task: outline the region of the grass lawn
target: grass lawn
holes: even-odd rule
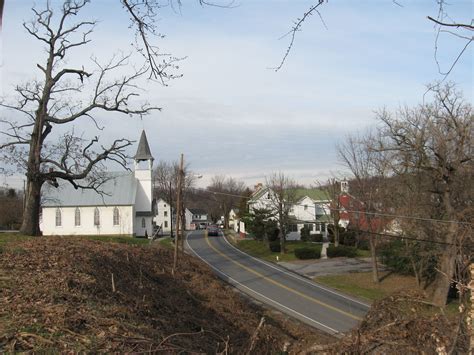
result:
[[[312,243],[303,242],[299,241],[286,241],[286,247],[287,253],[283,255],[277,252],[271,252],[267,244],[261,241],[255,240],[239,240],[236,244],[237,247],[243,251],[253,256],[269,261],[275,262],[278,255],[280,261],[290,261],[297,260],[294,254],[295,248],[307,246],[312,247],[316,245]]]
[[[1,248],[1,247],[8,243],[15,242],[17,242],[33,238],[34,237],[25,236],[18,233],[0,233],[0,250]]]
[[[146,245],[150,244],[150,240],[146,238],[136,238],[128,236],[77,236],[79,237],[72,236],[72,238],[80,238],[100,241],[105,242],[121,243],[135,245]],[[70,236],[66,236],[67,239]]]
[[[167,248],[174,249],[174,243],[173,243],[171,238],[170,237],[166,237],[166,238],[160,240],[159,243],[160,245],[165,247]]]
[[[357,249],[357,257],[358,257],[362,258],[371,257],[371,255],[370,250]]]
[[[143,238],[135,238],[128,236],[66,236],[63,238],[80,238],[100,241],[107,242],[122,243],[136,245],[146,245],[150,243],[149,239]],[[30,239],[37,238],[43,238],[41,237],[37,237],[25,236],[18,233],[0,233],[0,248],[7,243],[18,242]]]
[[[417,288],[415,277],[395,274],[387,271],[380,273],[382,280],[379,284],[374,284],[372,280],[372,272],[351,273],[336,275],[329,275],[316,277],[314,280],[319,283],[358,297],[364,298],[370,301],[378,300],[387,296],[392,293],[406,289],[410,289]]]

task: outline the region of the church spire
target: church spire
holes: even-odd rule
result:
[[[137,151],[134,157],[135,161],[139,162],[140,161],[144,161],[149,160],[153,161],[154,159],[151,153],[151,152],[147,139],[145,131],[143,129],[138,146]]]

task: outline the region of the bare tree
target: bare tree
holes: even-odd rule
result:
[[[331,223],[329,227],[334,237],[334,243],[335,247],[339,247],[339,233],[340,235],[339,223],[341,219],[341,210],[342,206],[340,197],[341,193],[341,183],[335,178],[330,178],[324,185],[318,184],[320,189],[325,193],[327,201],[329,201],[330,210],[327,217],[329,217]],[[323,210],[325,214],[327,209],[323,208]]]
[[[281,249],[281,253],[285,254],[286,250],[285,249],[286,236],[289,230],[289,225],[291,221],[289,214],[291,209],[296,202],[296,182],[281,172],[277,173],[274,173],[266,179],[266,185],[269,189],[268,197],[270,209],[272,210],[274,218],[277,221],[279,229],[279,236]]]
[[[422,205],[422,209],[410,209],[413,217],[425,218],[429,216],[430,220],[410,226],[419,233],[423,233],[436,244],[442,244],[437,263],[437,270],[430,288],[432,301],[437,305],[444,306],[451,281],[455,275],[456,261],[472,254],[472,237],[463,230],[471,226],[473,215],[472,202],[474,195],[472,181],[474,172],[473,155],[473,126],[474,118],[471,104],[465,102],[461,94],[455,88],[454,84],[447,84],[442,87],[435,85],[433,102],[410,108],[406,107],[393,114],[382,110],[377,116],[382,125],[380,138],[373,147],[374,151],[385,154],[393,173],[401,177],[405,187]]]
[[[46,182],[58,186],[57,179],[67,180],[76,188],[98,188],[102,180],[96,178],[102,163],[109,159],[126,168],[126,157],[125,150],[132,142],[125,138],[115,139],[111,145],[107,147],[100,145],[98,136],[87,141],[73,130],[59,137],[50,135],[55,127],[64,126],[60,131],[64,131],[68,124],[92,120],[98,129],[102,129],[96,120],[97,113],[102,111],[134,116],[144,115],[157,108],[145,103],[135,106],[132,99],[138,96],[137,81],[147,74],[148,67],[143,67],[117,79],[109,77],[116,71],[128,67],[130,56],[115,56],[105,65],[100,64],[97,59],[92,59],[93,70],[87,70],[83,67],[73,67],[68,65],[68,61],[74,55],[74,51],[89,43],[96,21],[73,22],[77,15],[88,4],[87,0],[68,0],[63,2],[56,17],[48,1],[44,10],[33,8],[34,19],[22,25],[28,34],[44,44],[46,55],[44,62],[36,64],[43,78],[16,87],[17,99],[13,102],[1,101],[1,106],[10,112],[7,117],[2,117],[0,121],[3,127],[1,131],[4,140],[0,145],[0,151],[5,158],[21,167],[26,172],[27,182],[24,216],[20,232],[30,235],[39,235],[39,218],[42,186]],[[90,99],[85,98],[89,93]]]
[[[171,234],[173,237],[173,217],[176,210],[176,199],[178,184],[179,169],[180,169],[178,161],[168,162],[161,159],[154,170],[153,180],[154,178],[154,198],[164,198],[170,206],[171,226]],[[196,180],[195,175],[190,170],[188,163],[184,167],[183,194],[184,204],[186,207],[186,200],[189,192],[194,185]]]
[[[224,218],[224,228],[229,228],[229,214],[232,208],[238,207],[241,196],[245,190],[245,184],[231,177],[227,177],[222,175],[217,175],[212,178],[211,185],[206,189],[213,194],[219,211],[223,214]]]
[[[373,280],[376,284],[380,281],[379,276],[377,260],[377,237],[382,232],[383,228],[387,225],[387,221],[380,217],[377,213],[383,213],[389,210],[388,200],[386,197],[387,192],[385,184],[388,172],[387,161],[384,160],[370,148],[370,144],[375,138],[370,132],[363,136],[348,136],[345,142],[337,148],[340,159],[346,165],[353,175],[353,189],[351,189],[351,195],[353,198],[352,205],[350,214],[357,229],[364,234],[368,235],[372,262]]]

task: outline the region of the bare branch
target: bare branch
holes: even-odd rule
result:
[[[278,71],[282,68],[287,58],[293,47],[295,41],[296,33],[301,30],[303,24],[306,19],[315,13],[317,13],[322,21],[323,25],[327,28],[327,27],[323,20],[321,15],[317,9],[324,3],[324,0],[317,0],[317,3],[313,5],[305,12],[301,18],[299,18],[295,21],[294,25],[290,31],[281,38],[290,35],[291,39],[288,47],[280,63],[277,67],[271,69]]]

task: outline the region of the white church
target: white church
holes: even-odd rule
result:
[[[43,235],[104,235],[141,236],[152,236],[154,211],[152,207],[153,200],[152,195],[152,171],[154,158],[151,153],[145,132],[142,131],[136,154],[134,158],[134,172],[108,172],[104,183],[100,186],[101,194],[91,189],[75,189],[68,181],[60,180],[58,189],[48,185],[42,197],[42,219],[40,225]]]

